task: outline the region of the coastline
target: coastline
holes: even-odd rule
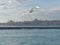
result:
[[[0,29],[60,29],[60,27],[0,27]]]

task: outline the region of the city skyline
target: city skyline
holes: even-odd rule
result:
[[[21,21],[25,21],[32,20],[36,18],[38,19],[47,20],[47,19],[50,20],[59,20],[60,18],[60,0],[0,0],[0,22],[7,22],[9,20]],[[32,9],[33,9],[33,12],[31,13],[28,12]],[[37,8],[34,8],[35,7]]]

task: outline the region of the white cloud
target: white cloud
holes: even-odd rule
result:
[[[52,12],[60,11],[60,7],[56,7],[58,8],[54,8],[47,10],[47,14],[54,13]]]

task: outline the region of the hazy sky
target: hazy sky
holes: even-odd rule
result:
[[[12,19],[12,20],[19,21],[23,21],[32,20],[36,18],[43,20],[59,20],[60,18],[60,0],[0,0],[0,22],[5,22]],[[31,13],[28,12],[33,8],[34,11]],[[34,7],[35,7],[35,8],[34,9]]]

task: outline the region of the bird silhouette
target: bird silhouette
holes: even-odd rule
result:
[[[29,13],[33,13],[34,11],[34,9],[39,9],[41,7],[37,6],[35,7],[34,7],[31,9],[30,9]]]

